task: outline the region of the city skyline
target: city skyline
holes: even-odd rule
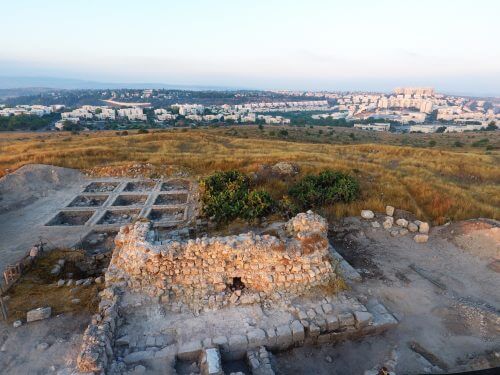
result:
[[[50,1],[41,10],[32,0],[23,0],[3,5],[3,12],[7,15],[0,26],[0,33],[6,36],[0,54],[0,71],[2,76],[47,77],[116,83],[153,83],[259,89],[351,90],[386,91],[403,85],[432,86],[442,92],[476,95],[500,95],[500,48],[494,37],[500,34],[500,27],[494,19],[500,10],[500,3],[482,0],[472,6],[464,1],[419,2],[416,8],[407,2],[381,1],[375,4],[367,1],[347,2],[310,1],[306,4],[293,1],[253,2],[251,7],[242,2],[216,1],[209,4],[199,1],[173,2],[151,2],[141,7],[129,1],[77,2]]]

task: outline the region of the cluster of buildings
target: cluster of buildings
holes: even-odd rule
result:
[[[26,116],[44,116],[63,109],[65,105],[54,105],[50,106],[36,105],[20,105],[13,107],[0,107],[0,116],[4,117],[25,115]]]

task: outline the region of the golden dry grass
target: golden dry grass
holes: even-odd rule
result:
[[[356,202],[325,207],[321,212],[330,217],[359,214],[360,210],[365,208],[381,211],[389,204],[412,212],[422,219],[441,224],[447,221],[479,217],[500,218],[500,156],[498,150],[487,151],[469,146],[473,141],[488,136],[492,145],[499,145],[500,132],[481,133],[477,135],[421,135],[376,135],[371,138],[362,132],[356,132],[353,144],[346,144],[350,130],[335,130],[334,136],[310,138],[308,129],[290,129],[290,139],[279,139],[269,136],[269,130],[261,132],[254,127],[239,127],[236,134],[225,129],[170,130],[139,135],[117,136],[113,131],[78,135],[20,133],[0,134],[0,174],[28,163],[41,163],[81,169],[88,169],[98,166],[121,166],[133,163],[152,163],[160,173],[171,171],[173,166],[186,170],[195,176],[203,176],[217,170],[239,169],[246,172],[257,170],[260,164],[285,160],[297,162],[301,168],[301,174],[314,173],[326,168],[350,172],[360,180],[362,195]],[[275,197],[286,192],[287,184],[279,181],[268,181],[267,186]],[[429,139],[438,139],[435,147],[423,148]],[[462,140],[465,146],[461,148],[450,147],[455,140]],[[408,141],[415,142],[415,146],[404,146]],[[339,144],[334,143],[338,136]]]

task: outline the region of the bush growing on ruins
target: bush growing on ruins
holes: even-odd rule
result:
[[[217,222],[222,223],[226,223],[237,218],[249,220],[254,220],[270,213],[276,205],[268,192],[263,190],[259,190],[251,191],[250,187],[249,178],[241,172],[233,170],[234,171],[218,172],[206,178],[201,181],[202,195],[203,211],[206,216],[211,217]]]
[[[251,191],[248,195],[244,209],[243,216],[248,220],[254,220],[258,218],[262,217],[270,213],[274,206],[274,202],[272,198],[269,193],[263,190],[258,190],[256,191]]]
[[[240,216],[245,206],[249,189],[249,181],[248,177],[238,171],[217,172],[201,181],[201,186],[203,190],[202,201],[204,214],[218,222],[227,222]]]
[[[340,202],[348,203],[356,199],[359,193],[359,184],[355,178],[345,173],[328,170],[326,170],[317,175],[309,175],[305,177],[291,188],[289,192],[290,196],[295,199],[298,206],[302,209],[307,209]]]

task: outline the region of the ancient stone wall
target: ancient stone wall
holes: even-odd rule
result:
[[[195,240],[181,241],[170,240],[159,242],[152,241],[151,226],[149,222],[139,222],[133,225],[122,227],[116,238],[116,248],[106,275],[106,283],[124,285],[136,291],[145,292],[153,296],[158,296],[167,301],[178,300],[191,305],[207,305],[214,306],[238,301],[251,303],[270,296],[274,293],[301,294],[314,287],[327,284],[336,277],[327,239],[328,222],[320,216],[309,211],[300,214],[290,220],[284,227],[283,236],[257,235],[252,232],[236,236],[199,238]]]

